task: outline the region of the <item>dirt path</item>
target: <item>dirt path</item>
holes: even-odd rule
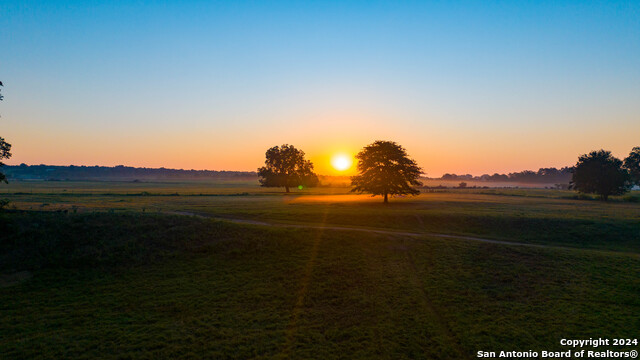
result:
[[[201,217],[241,224],[245,224],[285,228],[295,228],[346,231],[352,231],[388,235],[412,237],[433,237],[462,240],[486,243],[517,246],[552,249],[588,251],[611,254],[628,255],[633,257],[640,258],[640,254],[617,251],[579,248],[553,245],[536,244],[483,238],[470,236],[423,232],[412,232],[391,230],[377,229],[362,227],[322,225],[304,224],[292,224],[267,222],[236,218],[215,216],[211,214],[182,211],[166,212],[172,214]]]

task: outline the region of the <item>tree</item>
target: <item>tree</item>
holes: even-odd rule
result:
[[[573,189],[583,193],[594,193],[599,195],[602,200],[606,201],[610,195],[621,195],[628,191],[631,185],[629,174],[622,166],[623,164],[621,160],[613,157],[610,151],[598,150],[580,156],[573,172],[571,184]]]
[[[4,159],[8,159],[12,156],[11,152],[10,154],[11,144],[7,143],[1,136],[0,139],[0,160]],[[0,182],[3,182],[7,183],[6,177],[1,171],[0,173]],[[5,164],[0,161],[0,169]],[[3,97],[0,93],[0,101],[1,99],[2,101]],[[3,86],[2,82],[0,80],[0,86]]]
[[[7,143],[1,136],[0,138],[0,160],[4,159],[8,159],[13,155],[10,153],[11,145],[12,144]],[[1,172],[0,173],[0,182],[3,182],[8,183],[5,175]],[[0,161],[0,169],[5,164]]]
[[[634,147],[627,158],[624,161],[624,167],[629,171],[631,178],[632,183],[636,185],[640,186],[640,147]]]
[[[318,185],[319,181],[317,176],[313,171],[313,164],[309,161],[304,159],[304,152],[291,145],[285,144],[279,147],[275,146],[267,150],[266,157],[265,166],[258,169],[261,186],[268,187],[285,187],[286,192],[290,193],[290,187],[313,187]]]
[[[387,141],[377,141],[367,146],[359,153],[356,156],[358,163],[357,167],[359,174],[351,178],[353,187],[351,192],[368,193],[374,196],[381,195],[384,197],[384,203],[388,203],[388,195],[416,195],[421,192],[411,186],[421,186],[422,184],[418,179],[423,170],[418,166],[414,160],[409,158],[404,148],[395,142]]]

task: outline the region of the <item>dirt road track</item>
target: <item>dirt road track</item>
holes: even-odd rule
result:
[[[387,235],[413,237],[433,237],[462,240],[486,243],[516,246],[539,248],[555,249],[579,251],[585,251],[632,256],[640,259],[640,254],[634,253],[604,250],[578,248],[552,245],[536,244],[484,238],[460,235],[455,235],[425,232],[412,232],[361,227],[340,226],[309,224],[295,224],[267,222],[236,218],[222,217],[211,214],[182,211],[174,211],[168,213],[171,214],[201,217],[241,224],[286,228],[316,229],[342,231],[352,231]]]

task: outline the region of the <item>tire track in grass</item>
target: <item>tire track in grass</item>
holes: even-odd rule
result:
[[[326,213],[322,224],[299,224],[277,223],[259,221],[218,216],[211,214],[182,211],[172,211],[165,214],[192,216],[230,222],[240,224],[287,228],[316,229],[322,230],[353,231],[379,234],[396,236],[417,237],[436,237],[440,238],[462,240],[503,245],[529,247],[536,248],[591,252],[605,254],[623,255],[640,258],[640,253],[611,250],[573,247],[556,245],[550,245],[484,238],[462,235],[455,235],[439,233],[423,232],[413,232],[371,228],[363,227],[325,225],[326,219]]]

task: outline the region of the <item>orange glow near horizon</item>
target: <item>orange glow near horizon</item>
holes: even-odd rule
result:
[[[474,129],[449,126],[443,122],[426,132],[415,131],[416,135],[409,135],[398,129],[389,129],[380,124],[357,131],[347,124],[337,135],[333,130],[338,125],[330,121],[323,121],[329,124],[308,133],[300,134],[288,127],[276,128],[274,136],[265,136],[269,130],[265,128],[249,133],[233,128],[223,133],[187,127],[175,129],[157,126],[143,136],[134,135],[135,126],[127,133],[126,128],[102,129],[85,133],[78,130],[59,133],[53,125],[31,128],[12,119],[16,129],[1,134],[12,146],[13,157],[4,162],[10,165],[28,164],[106,166],[121,165],[139,167],[207,170],[254,171],[265,163],[265,150],[273,146],[289,143],[304,151],[307,159],[313,162],[315,172],[320,175],[339,176],[352,176],[357,174],[355,155],[365,146],[378,139],[395,141],[405,147],[409,156],[421,166],[428,177],[438,177],[445,173],[481,175],[529,170],[536,170],[541,167],[558,167],[574,165],[579,155],[601,148],[612,151],[616,157],[624,158],[637,142],[636,135],[640,125],[634,125],[624,132],[601,130],[599,139],[587,135],[563,141],[566,137],[561,132],[547,133],[542,128],[519,134],[506,129],[496,130],[492,136],[482,136]],[[351,167],[341,171],[332,165],[332,159],[338,154],[344,154],[352,159]],[[173,146],[165,146],[164,138],[170,138]],[[543,135],[548,142],[543,144],[538,141]],[[336,116],[326,116],[330,119],[345,120]],[[357,126],[363,127],[358,119]]]
[[[351,176],[356,174],[356,165],[357,163],[354,157],[358,150],[358,146],[331,145],[325,147],[318,143],[313,146],[309,146],[308,159],[311,160],[314,165],[314,171],[318,174],[332,176]]]

